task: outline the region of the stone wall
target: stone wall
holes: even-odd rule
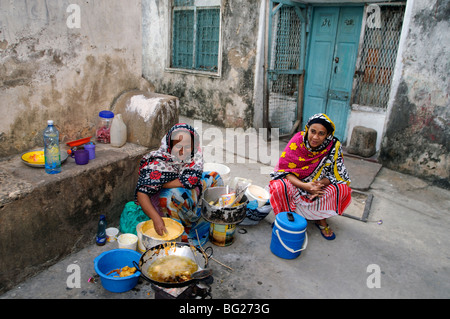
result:
[[[180,114],[222,126],[231,127],[249,127],[253,126],[254,103],[253,99],[257,43],[260,0],[245,1],[245,6],[242,1],[234,0],[221,1],[222,5],[221,10],[222,17],[221,34],[222,38],[221,57],[221,76],[210,76],[168,71],[170,51],[170,8],[168,1],[156,0],[142,0],[143,24],[143,74],[145,78],[154,84],[156,92],[172,95],[178,97],[180,101]]]
[[[105,214],[109,226],[118,227],[120,215],[126,202],[134,200],[134,192],[138,176],[137,172],[140,160],[144,154],[148,152],[148,148],[128,143],[120,149],[104,144],[96,145],[96,158],[85,165],[77,165],[70,156],[62,166],[62,172],[56,175],[48,175],[42,169],[25,166],[17,156],[0,163],[0,256],[0,294],[28,278],[52,265],[66,256],[94,243],[100,214]]]
[[[387,167],[430,180],[441,186],[450,187],[450,118],[449,85],[448,71],[450,67],[450,1],[426,0],[428,1],[408,1],[410,14],[409,26],[400,58],[403,64],[397,90],[393,99],[392,108],[389,113],[380,155],[381,162]]]
[[[115,98],[124,91],[139,88],[147,89],[151,86],[142,79],[141,1],[101,0],[90,1],[70,0],[20,0],[14,1],[0,0],[0,114],[0,157],[19,153],[42,144],[42,132],[45,128],[47,119],[52,119],[60,130],[63,141],[68,141],[91,135],[94,131],[99,111],[109,109]]]

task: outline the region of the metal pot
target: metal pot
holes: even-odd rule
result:
[[[207,268],[209,258],[213,255],[212,247],[208,247],[203,251],[196,247],[187,243],[179,243],[171,242],[157,245],[147,250],[141,257],[138,264],[134,264],[139,270],[141,272],[141,276],[146,280],[158,286],[166,288],[170,288],[183,287],[197,282],[200,279],[192,279],[182,282],[173,283],[171,282],[159,282],[149,277],[148,272],[150,267],[156,260],[168,255],[184,256],[190,258],[199,266],[197,271],[201,271]]]
[[[245,219],[246,215],[246,207],[248,203],[248,198],[244,195],[240,201],[239,205],[235,207],[230,207],[226,208],[222,207],[218,207],[210,204],[211,201],[216,202],[221,196],[227,192],[227,187],[213,187],[205,190],[202,196],[202,216],[208,221],[215,224],[226,225],[233,224],[237,224],[241,222]]]

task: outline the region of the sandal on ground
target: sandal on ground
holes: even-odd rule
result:
[[[315,224],[320,231],[320,234],[327,240],[334,240],[336,237],[335,233],[333,232],[334,233],[330,236],[326,237],[322,231],[325,230],[326,233],[329,233],[331,230],[328,225],[326,227],[318,224],[319,223],[315,223]]]

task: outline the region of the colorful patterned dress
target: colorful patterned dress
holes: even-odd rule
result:
[[[183,241],[192,240],[195,245],[204,244],[208,239],[210,223],[202,218],[201,213],[200,199],[203,192],[209,187],[223,186],[223,180],[217,172],[203,172],[203,158],[197,133],[190,125],[182,123],[174,126],[162,139],[160,148],[145,155],[140,162],[139,177],[135,192],[134,212],[136,219],[136,225],[140,222],[149,219],[137,202],[137,193],[140,192],[148,195],[152,204],[161,216],[169,217],[181,223],[184,227]],[[191,156],[182,161],[172,154],[171,145],[172,136],[179,131],[186,131],[190,133],[193,143]],[[178,179],[184,187],[172,188],[164,188],[163,184],[177,179]],[[197,233],[201,242],[197,242]]]

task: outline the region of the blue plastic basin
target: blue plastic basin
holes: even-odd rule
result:
[[[128,249],[114,249],[102,253],[94,259],[94,268],[96,272],[100,277],[102,285],[106,290],[116,293],[119,293],[128,291],[135,287],[139,279],[141,273],[137,270],[135,274],[125,277],[113,277],[119,275],[115,272],[109,275],[106,275],[113,270],[122,268],[126,266],[134,267],[133,262],[134,261],[138,264],[141,254],[136,251]]]

